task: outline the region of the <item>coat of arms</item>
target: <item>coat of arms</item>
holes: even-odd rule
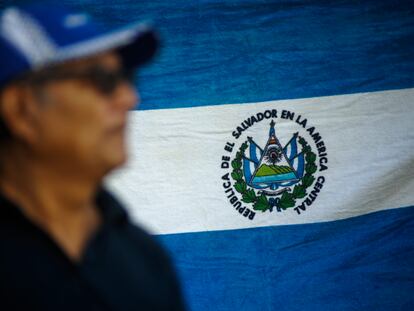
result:
[[[242,144],[231,164],[233,169],[231,175],[235,182],[234,187],[242,196],[242,201],[246,203],[252,203],[254,210],[259,210],[263,212],[267,210],[272,211],[275,206],[278,212],[295,206],[296,199],[303,198],[307,195],[306,189],[311,186],[315,179],[314,174],[317,170],[315,162],[316,158],[316,154],[312,152],[311,148],[304,138],[295,133],[287,143],[283,145],[276,135],[275,122],[272,120],[270,124],[269,135],[266,145],[262,148],[256,143],[252,137],[248,137],[248,140]]]

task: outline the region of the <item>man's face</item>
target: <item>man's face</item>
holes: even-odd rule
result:
[[[47,161],[47,164],[62,169],[67,169],[69,173],[80,173],[97,178],[101,177],[113,168],[123,163],[126,159],[125,134],[127,111],[137,104],[137,95],[134,88],[128,81],[120,79],[112,91],[104,91],[97,86],[93,79],[83,78],[66,78],[52,81],[43,85],[37,97],[39,108],[35,115],[35,126],[36,138],[32,144],[34,155],[39,161]],[[98,68],[106,72],[119,72],[122,66],[120,58],[116,53],[110,52],[86,59],[71,62],[61,66],[60,71],[84,73]]]

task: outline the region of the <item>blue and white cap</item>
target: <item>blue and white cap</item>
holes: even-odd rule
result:
[[[141,23],[137,23],[112,31],[106,31],[93,22],[90,16],[84,13],[72,12],[66,8],[47,5],[33,5],[24,7],[11,7],[4,10],[0,16],[0,86],[6,83],[24,72],[63,62],[69,60],[88,56],[116,48],[120,53],[125,65],[130,68],[142,64],[151,59],[157,49],[158,41],[152,29]]]

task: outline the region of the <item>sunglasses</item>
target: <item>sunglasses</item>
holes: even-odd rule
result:
[[[105,95],[111,95],[115,90],[119,84],[125,82],[133,84],[135,70],[131,69],[121,68],[116,70],[112,70],[99,66],[95,66],[83,71],[74,71],[59,69],[48,68],[34,73],[30,73],[20,79],[20,81],[34,85],[40,85],[48,83],[48,82],[74,79],[87,81],[89,83],[101,93]]]

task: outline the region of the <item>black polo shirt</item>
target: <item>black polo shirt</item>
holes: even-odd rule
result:
[[[80,263],[73,263],[46,233],[27,219],[16,205],[0,194],[0,310],[88,310],[143,310],[184,310],[180,293],[174,272],[165,254],[152,237],[130,223],[124,210],[108,192],[101,190],[97,196],[97,204],[102,214],[103,224],[88,246]]]

